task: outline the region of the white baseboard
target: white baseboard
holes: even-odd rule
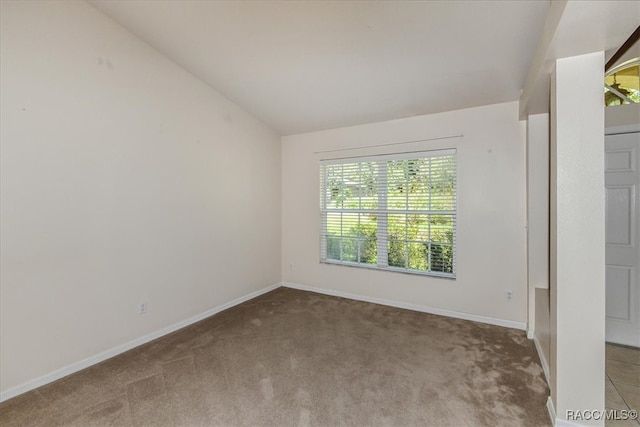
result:
[[[549,365],[539,342],[536,336],[534,335],[533,339],[535,347],[539,357],[545,376],[546,381],[548,386],[551,387]]]
[[[414,304],[359,295],[328,289],[314,287],[286,282],[281,283],[285,287],[313,292],[367,302],[422,312],[483,323],[522,330],[526,330],[526,323],[512,321],[483,316],[435,308]]]
[[[535,331],[533,330],[527,330],[527,338],[532,340],[533,338],[534,340],[535,335]]]
[[[558,418],[551,396],[549,396],[546,404],[551,421],[554,427],[586,427],[585,425],[576,422]]]
[[[547,402],[546,404],[550,418],[552,425],[555,426],[556,424],[556,413],[551,396],[548,396]]]
[[[276,284],[260,289],[226,303],[218,306],[162,329],[146,335],[110,349],[80,361],[76,362],[7,390],[0,393],[0,403],[11,398],[36,388],[52,382],[93,365],[99,363],[124,352],[178,330],[192,324],[232,307],[278,288],[281,287],[281,282]]]

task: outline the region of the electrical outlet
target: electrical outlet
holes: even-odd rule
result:
[[[147,310],[147,304],[146,302],[142,302],[138,304],[138,314],[145,314]]]
[[[511,301],[513,297],[513,292],[509,290],[507,291],[506,292],[506,299],[507,301]]]

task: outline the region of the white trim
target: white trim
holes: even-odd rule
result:
[[[211,316],[222,311],[281,287],[281,283],[277,283],[245,295],[196,315],[159,330],[138,338],[77,362],[71,364],[59,369],[9,389],[0,393],[0,403],[11,398],[57,380],[61,378],[113,357],[124,352],[173,332]]]
[[[605,73],[605,77],[607,77],[620,71],[626,68],[630,68],[636,66],[640,66],[640,59],[638,58],[633,58],[629,60],[619,64],[614,67],[610,69]]]
[[[404,160],[418,158],[426,158],[450,156],[455,156],[457,151],[454,147],[449,149],[441,149],[425,150],[386,154],[363,156],[359,156],[330,159],[320,159],[320,165],[332,165],[347,164],[365,162],[379,162],[393,160]]]
[[[550,371],[548,362],[545,357],[540,344],[537,338],[534,333],[533,339],[535,347],[539,357],[546,380],[548,386],[551,387],[550,376]]]
[[[531,340],[535,338],[535,331],[533,330],[528,329],[527,332],[527,338]]]
[[[547,408],[551,421],[552,425],[555,427],[585,427],[585,425],[576,422],[558,418],[551,396],[548,396],[547,402],[546,404]]]
[[[381,266],[370,264],[356,262],[327,259],[321,259],[320,262],[322,264],[342,266],[357,268],[363,268],[373,270],[404,274],[424,276],[434,277],[443,279],[456,280],[455,273],[446,273],[430,271],[424,271],[398,267]],[[380,252],[377,253],[380,260]],[[381,259],[386,259],[386,257]]]
[[[526,323],[507,320],[483,316],[467,313],[452,311],[398,301],[389,300],[348,293],[329,289],[319,288],[293,283],[283,282],[282,286],[289,288],[307,291],[372,303],[411,310],[466,320],[522,330],[526,330]]]
[[[640,132],[640,124],[632,124],[630,125],[611,126],[605,128],[605,136],[615,135],[620,134],[633,133]]]
[[[553,427],[585,427],[585,425],[576,422],[558,418],[556,412],[551,396],[549,396],[546,404],[551,420]]]
[[[548,396],[548,398],[546,404],[550,418],[552,425],[555,426],[556,424],[556,413],[551,396]]]

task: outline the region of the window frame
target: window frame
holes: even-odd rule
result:
[[[427,150],[390,154],[372,155],[320,160],[320,263],[415,275],[430,276],[440,278],[455,280],[457,273],[457,200],[457,151],[454,147],[445,149]],[[388,234],[388,217],[395,214],[404,215],[450,215],[452,224],[452,239],[450,245],[452,249],[451,272],[412,269],[407,267],[388,266],[388,245],[390,241]],[[389,161],[408,160],[418,160],[439,157],[453,157],[453,209],[449,210],[411,210],[408,205],[403,209],[390,209],[387,204],[388,194],[387,180],[389,169]],[[372,264],[360,261],[347,261],[328,257],[329,250],[327,225],[329,213],[351,213],[355,214],[370,213],[378,213],[376,233],[377,247],[377,264]],[[377,162],[377,192],[378,205],[377,209],[328,208],[327,193],[327,166],[346,164],[360,164]],[[429,244],[433,243],[431,231],[429,231]],[[342,233],[339,237],[341,243],[345,237]],[[405,256],[410,256],[408,251]],[[435,242],[441,244],[444,242]]]

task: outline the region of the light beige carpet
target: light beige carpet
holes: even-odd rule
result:
[[[548,392],[533,343],[520,331],[289,289],[281,288],[179,331],[58,381],[0,404],[0,426],[109,425],[159,425],[200,426],[223,425],[272,426],[550,426],[545,404]]]

